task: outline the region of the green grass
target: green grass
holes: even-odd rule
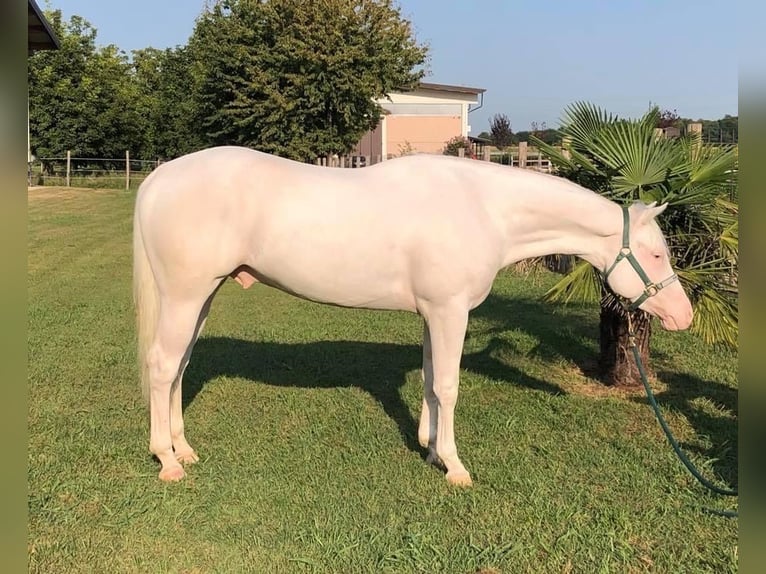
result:
[[[155,572],[159,573],[328,572],[520,573],[525,572],[736,572],[738,521],[707,514],[701,507],[730,508],[737,502],[706,494],[675,458],[641,394],[606,390],[589,377],[597,350],[597,310],[591,307],[542,305],[540,295],[556,278],[546,273],[527,277],[502,272],[488,301],[473,313],[466,342],[456,426],[460,455],[476,480],[473,489],[450,488],[440,471],[425,464],[415,438],[420,401],[420,320],[413,314],[349,310],[311,304],[258,285],[246,291],[229,281],[218,294],[204,335],[197,345],[185,381],[187,435],[202,457],[182,483],[167,485],[157,480],[158,465],[148,453],[148,416],[138,388],[133,337],[130,236],[133,192],[43,189],[30,191],[28,271],[29,419],[29,563],[31,572]],[[658,398],[674,430],[696,463],[722,485],[737,483],[737,353],[706,347],[687,333],[671,334],[656,330],[652,348]]]

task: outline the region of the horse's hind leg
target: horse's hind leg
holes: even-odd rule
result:
[[[182,384],[184,373],[189,362],[193,348],[204,327],[215,292],[209,296],[200,313],[192,339],[183,358],[182,367],[176,383],[171,387],[170,404],[170,424],[172,445],[177,460],[184,464],[190,464],[199,461],[198,456],[185,438],[182,402]]]
[[[421,373],[424,394],[418,430],[418,439],[421,446],[429,449],[429,453],[434,452],[436,439],[438,406],[436,396],[434,393],[433,385],[434,377],[431,344],[428,324],[424,320],[423,347],[423,362]]]
[[[159,476],[161,480],[180,480],[185,473],[174,452],[171,428],[171,396],[174,385],[180,398],[179,378],[190,353],[199,324],[201,312],[210,293],[206,293],[204,297],[178,300],[165,296],[161,302],[157,331],[148,356],[149,368],[151,425],[150,450],[159,460],[162,466]]]

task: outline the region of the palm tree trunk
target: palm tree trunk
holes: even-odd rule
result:
[[[599,367],[602,380],[607,386],[628,388],[642,385],[639,372],[629,345],[628,328],[628,313],[633,325],[640,357],[649,376],[650,371],[649,362],[649,344],[651,332],[651,316],[642,310],[630,311],[625,310],[610,294],[602,298],[600,316],[600,346]]]

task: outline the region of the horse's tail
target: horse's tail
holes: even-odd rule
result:
[[[133,228],[133,293],[136,315],[138,363],[142,393],[145,400],[149,400],[149,379],[148,352],[156,333],[159,311],[159,300],[155,277],[149,262],[144,242],[139,215],[139,203],[137,198]]]

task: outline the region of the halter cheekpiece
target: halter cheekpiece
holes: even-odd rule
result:
[[[603,273],[603,277],[604,283],[608,286],[607,281],[608,277],[615,268],[623,259],[627,259],[628,261],[644,283],[645,288],[642,294],[636,299],[629,304],[625,305],[627,309],[631,311],[636,309],[647,299],[655,295],[663,288],[677,280],[678,276],[675,273],[659,283],[655,283],[651,281],[630,249],[629,233],[630,217],[628,207],[622,205],[623,219],[623,223],[622,246],[612,265]]]

